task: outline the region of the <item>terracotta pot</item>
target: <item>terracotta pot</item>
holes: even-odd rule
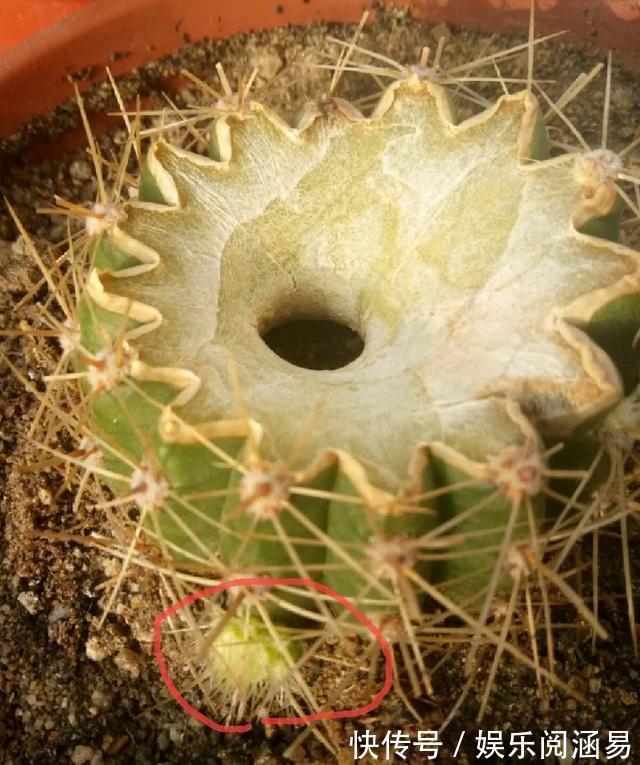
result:
[[[68,77],[81,75],[83,89],[105,77],[106,65],[117,76],[163,55],[175,52],[188,41],[196,41],[205,37],[220,38],[251,30],[272,28],[289,24],[300,25],[320,19],[333,22],[355,22],[370,3],[365,0],[107,0],[13,0],[9,4],[14,9],[35,5],[85,5],[78,11],[0,54],[0,136],[13,133],[34,116],[45,113],[72,95]],[[540,34],[565,29],[572,30],[566,39],[585,41],[593,48],[602,51],[614,50],[618,60],[640,72],[640,0],[537,0],[537,30]],[[421,19],[477,28],[495,32],[524,32],[528,26],[529,0],[392,0],[398,6],[411,5],[414,15]]]
[[[39,32],[52,26],[65,17],[72,14],[92,0],[37,0],[4,0],[0,6],[0,51],[7,49],[31,37]]]

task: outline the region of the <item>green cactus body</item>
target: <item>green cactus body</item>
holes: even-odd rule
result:
[[[92,269],[80,313],[81,339],[89,381],[92,427],[110,468],[124,477],[112,484],[148,510],[145,526],[151,538],[176,565],[207,566],[222,577],[249,572],[271,576],[311,576],[346,596],[369,614],[396,611],[411,572],[478,612],[485,596],[499,590],[510,544],[529,540],[545,519],[545,445],[568,439],[617,405],[638,362],[630,359],[630,341],[638,328],[639,254],[617,242],[616,196],[598,158],[576,170],[574,159],[549,159],[536,99],[528,92],[505,97],[481,115],[454,125],[444,89],[413,76],[392,84],[369,119],[339,100],[305,112],[294,129],[254,101],[229,112],[213,125],[209,159],[157,142],[150,151],[137,200],[96,240]],[[295,367],[271,352],[261,337],[274,325],[298,318],[334,320],[357,331],[365,341],[362,355],[341,369],[319,371]],[[291,596],[296,618],[322,606],[310,598]],[[271,612],[277,624],[293,618],[283,602]],[[406,607],[415,615],[422,596],[414,585]]]

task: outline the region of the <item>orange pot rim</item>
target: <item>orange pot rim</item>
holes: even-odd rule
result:
[[[73,95],[69,78],[81,79],[80,88],[85,89],[105,78],[107,65],[117,77],[163,55],[174,53],[187,42],[197,42],[206,37],[222,38],[253,30],[306,24],[319,20],[330,22],[356,22],[372,3],[367,0],[193,0],[94,0],[79,11],[0,54],[0,137],[15,132],[32,118],[46,113]],[[536,0],[537,13],[536,28],[539,35],[569,29],[568,40],[587,42],[593,50],[604,52],[612,49],[617,60],[640,73],[640,0]],[[384,4],[410,8],[415,17],[428,21],[449,23],[493,32],[522,33],[528,28],[529,0],[383,0]]]

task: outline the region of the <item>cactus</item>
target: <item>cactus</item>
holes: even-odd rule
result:
[[[640,254],[620,241],[622,157],[604,148],[552,155],[539,103],[530,88],[505,96],[478,115],[456,122],[446,82],[419,66],[396,77],[369,116],[333,96],[303,110],[292,126],[246,94],[218,103],[205,157],[159,140],[151,146],[140,177],[138,198],[125,204],[104,199],[87,214],[88,275],[61,331],[64,355],[75,370],[64,378],[78,382],[83,405],[74,430],[83,438],[74,461],[93,470],[115,493],[111,509],[135,502],[140,515],[123,557],[126,564],[145,554],[174,577],[173,594],[178,598],[198,582],[256,576],[312,578],[341,593],[393,638],[402,633],[415,643],[437,607],[464,622],[472,635],[471,664],[481,638],[522,657],[493,626],[504,599],[511,614],[521,587],[538,586],[548,609],[547,587],[554,586],[601,635],[597,621],[559,572],[577,538],[590,531],[592,495],[611,486],[612,466],[628,453],[638,428],[636,335],[640,317]],[[184,619],[201,674],[241,712],[259,709],[298,668],[310,626],[343,636],[359,628],[317,593],[246,587],[226,612],[208,606]],[[322,321],[348,328],[351,356],[337,368],[304,368],[271,349],[274,330],[296,320],[311,327]]]

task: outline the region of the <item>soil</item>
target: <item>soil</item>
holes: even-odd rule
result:
[[[0,478],[2,535],[0,549],[0,764],[37,765],[48,763],[199,763],[232,765],[285,762],[284,751],[300,731],[294,728],[264,729],[257,725],[249,735],[220,734],[187,717],[169,697],[160,679],[147,636],[136,629],[141,613],[152,615],[161,605],[150,580],[143,575],[126,585],[120,605],[97,632],[104,580],[113,575],[113,561],[87,544],[45,537],[47,531],[86,535],[101,528],[91,489],[73,512],[74,492],[49,456],[26,434],[38,408],[35,392],[44,391],[43,375],[54,369],[57,350],[55,339],[24,336],[3,340],[0,369]],[[543,703],[538,697],[532,673],[504,660],[487,713],[480,724],[475,719],[488,668],[483,668],[457,716],[443,735],[445,743],[437,762],[472,762],[476,730],[541,731],[629,730],[634,752],[629,762],[640,762],[640,663],[632,651],[620,569],[619,538],[603,536],[601,554],[602,622],[612,637],[592,650],[587,629],[577,628],[571,612],[557,634],[558,675],[586,698],[582,702],[550,688]],[[158,97],[169,79],[185,68],[217,86],[214,67],[219,60],[227,72],[247,74],[256,65],[260,71],[254,94],[289,117],[305,99],[325,88],[331,73],[309,67],[310,52],[327,51],[327,34],[348,40],[353,28],[316,26],[244,35],[229,40],[187,45],[181,52],[137,71],[118,83],[124,97]],[[77,106],[71,101],[44,119],[40,119],[0,145],[0,188],[37,244],[64,239],[66,219],[36,214],[36,208],[50,205],[55,193],[80,203],[94,202],[97,188],[85,148],[37,163],[29,146],[45,133],[51,140],[79,124]],[[425,44],[436,50],[438,38],[445,37],[444,65],[466,62],[481,51],[503,49],[522,40],[487,37],[478,33],[416,22],[404,12],[387,11],[362,36],[360,44],[406,63],[416,63]],[[418,724],[392,692],[370,718],[357,726],[379,733],[401,729],[409,735],[439,725],[463,687],[463,652],[454,650],[434,678],[435,696],[416,705],[423,718]],[[18,230],[4,209],[0,211],[0,328],[18,328],[35,317],[28,303],[15,307],[40,279],[34,264],[14,245]],[[553,99],[594,62],[582,49],[555,40],[538,47],[536,77],[556,80],[543,86]],[[611,148],[618,149],[632,141],[640,119],[640,81],[614,64],[611,109]],[[599,145],[604,93],[602,77],[566,111],[591,145]],[[297,762],[324,763],[333,761],[310,734],[291,756]],[[94,87],[85,99],[90,112],[115,111],[113,94],[106,85]],[[376,89],[369,77],[349,76],[341,83],[340,94],[354,100]],[[116,153],[124,131],[119,126],[98,137],[104,157]],[[355,760],[347,744],[355,725],[349,720],[333,728],[343,743],[345,763]],[[171,96],[179,108],[203,99],[198,87]],[[526,56],[517,56],[502,73],[522,77],[526,74]],[[640,579],[640,545],[636,534],[632,560],[636,584]],[[559,120],[554,138],[576,143]],[[461,751],[455,759],[452,753],[461,732],[466,731]],[[47,301],[46,287],[35,291],[38,301]],[[410,762],[428,761],[413,753]],[[336,679],[327,672],[327,688]],[[460,101],[461,113],[472,107]]]

